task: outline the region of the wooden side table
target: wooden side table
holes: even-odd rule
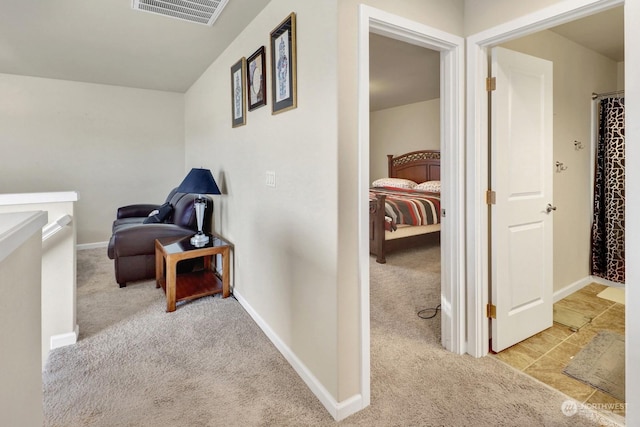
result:
[[[172,312],[176,310],[176,302],[198,298],[219,293],[225,298],[230,295],[229,276],[229,268],[230,243],[218,236],[212,235],[208,244],[203,247],[196,247],[190,244],[191,236],[178,238],[159,238],[155,242],[156,288],[162,287],[166,294],[167,302],[166,312]],[[198,258],[204,258],[204,269],[186,273],[177,274],[177,263],[182,260]],[[222,272],[220,278],[211,268],[212,257],[220,253],[222,260]]]

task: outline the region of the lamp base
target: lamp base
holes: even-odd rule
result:
[[[190,242],[193,246],[198,247],[202,247],[206,245],[209,241],[209,236],[203,233],[196,233],[190,240]]]

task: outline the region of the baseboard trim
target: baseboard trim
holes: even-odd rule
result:
[[[625,284],[621,283],[614,282],[597,276],[591,276],[591,280],[594,282],[605,286],[619,288],[625,288]]]
[[[555,303],[559,301],[569,295],[581,289],[594,281],[591,275],[572,283],[565,287],[553,293],[553,302]]]
[[[54,335],[50,337],[50,350],[54,350],[54,349],[70,345],[75,344],[79,335],[79,325],[76,324],[73,332],[66,333],[62,334]]]
[[[590,275],[571,284],[553,293],[553,302],[555,303],[567,296],[581,289],[591,283],[597,283],[605,286],[621,288],[625,288],[624,284],[614,282],[595,276]]]
[[[76,247],[77,250],[98,249],[101,248],[106,248],[108,247],[108,243],[109,242],[105,241],[104,242],[100,242],[81,244],[77,244]]]
[[[336,404],[336,415],[334,415],[334,419],[337,421],[343,420],[349,416],[363,409],[363,400],[361,394],[357,394],[346,400]]]
[[[359,393],[341,402],[337,402],[334,398],[302,362],[269,326],[237,290],[234,290],[234,296],[242,306],[249,314],[306,384],[336,421],[340,421],[362,409],[362,397]]]

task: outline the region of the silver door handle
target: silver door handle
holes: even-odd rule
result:
[[[552,204],[547,204],[546,209],[546,213],[548,214],[557,209],[556,206],[550,205]]]

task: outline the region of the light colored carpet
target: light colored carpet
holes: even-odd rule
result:
[[[599,296],[598,297],[619,303],[625,305],[625,288],[608,287],[596,295]]]
[[[80,337],[78,344],[53,350],[43,373],[45,426],[387,426],[592,426],[600,425],[581,412],[571,417],[563,415],[561,408],[566,396],[490,357],[476,358],[448,353],[440,345],[440,314],[429,320],[419,318],[416,312],[439,303],[439,252],[438,248],[389,255],[387,265],[371,264],[371,405],[337,424],[235,299],[207,297],[181,306],[173,313],[166,313],[163,293],[150,281],[119,288],[113,279],[113,265],[102,249],[79,251],[78,256],[78,318]]]
[[[625,339],[623,335],[610,331],[601,331],[573,358],[563,372],[568,375],[580,381],[591,385],[611,395],[620,401],[625,401]]]

